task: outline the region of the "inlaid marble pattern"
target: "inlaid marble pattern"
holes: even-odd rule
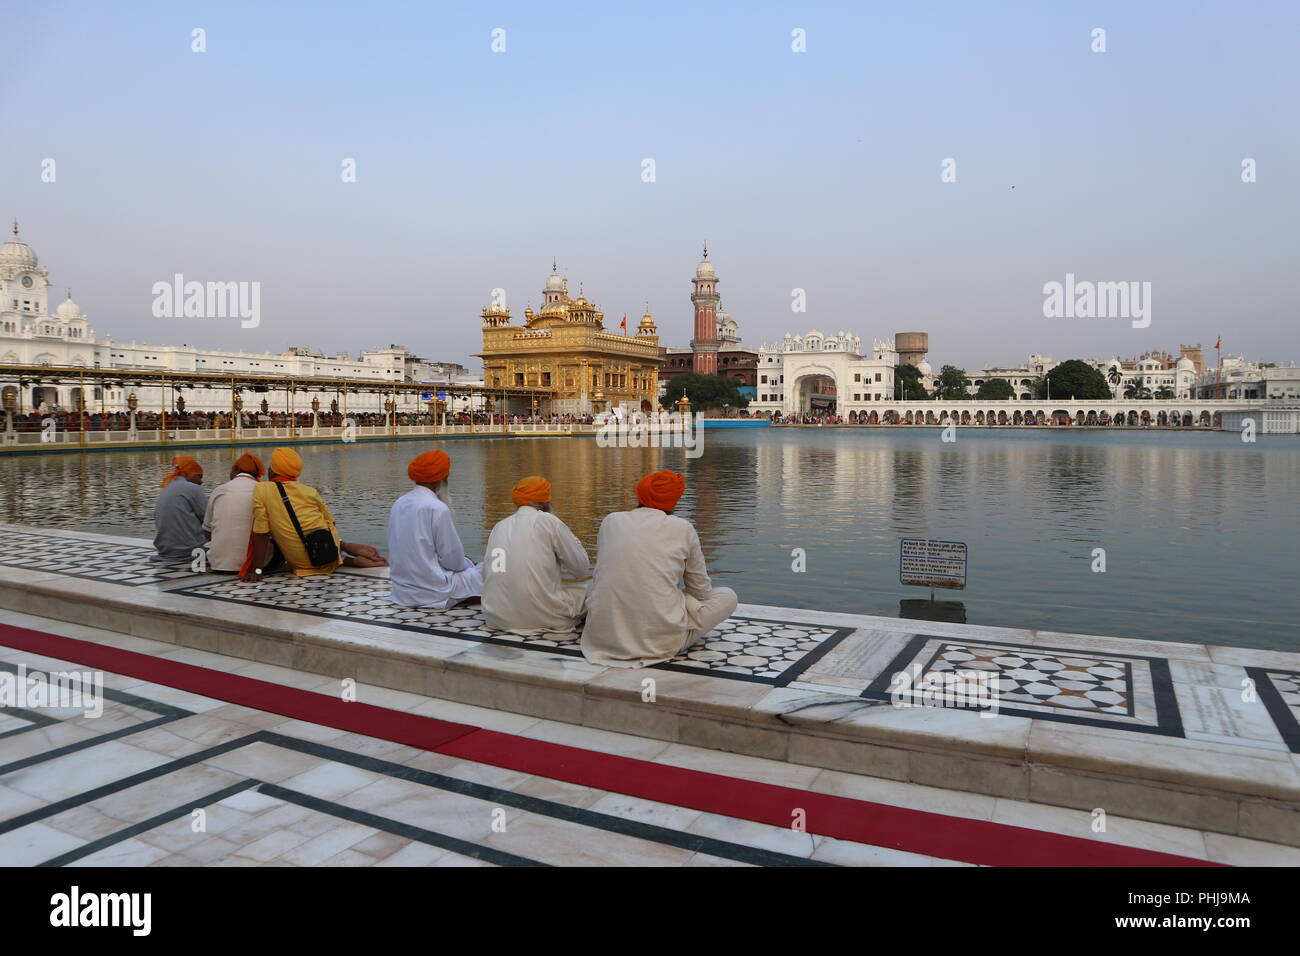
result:
[[[191,568],[189,562],[163,562],[151,560],[154,550],[150,547],[40,534],[0,527],[0,565],[103,581],[132,586],[153,585],[199,576]]]
[[[1246,673],[1254,682],[1256,690],[1288,747],[1293,753],[1300,753],[1300,672],[1268,668],[1246,667]]]
[[[917,635],[862,693],[863,698],[891,700],[891,680],[896,672],[905,671],[923,676],[964,671],[986,672],[1000,713],[1175,736],[1183,734],[1167,661],[1162,659],[1064,648],[1050,648]]]
[[[578,635],[544,636],[488,629],[477,606],[460,606],[441,611],[401,608],[389,602],[390,589],[386,579],[341,571],[333,574],[300,578],[289,575],[273,575],[256,584],[225,580],[172,589],[171,593],[204,597],[486,643],[493,643],[579,656]],[[673,670],[785,686],[851,632],[849,628],[732,616],[685,653],[659,666]]]

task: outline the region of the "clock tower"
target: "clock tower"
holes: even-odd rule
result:
[[[693,353],[692,370],[698,374],[717,375],[717,354],[720,344],[718,336],[717,313],[719,298],[716,287],[717,279],[713,264],[708,261],[707,241],[704,246],[703,259],[699,264],[693,281],[694,289],[691,300],[695,307],[694,334],[691,344]]]

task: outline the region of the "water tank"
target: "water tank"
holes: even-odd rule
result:
[[[899,354],[898,363],[903,364],[918,365],[925,357],[928,351],[928,332],[900,332],[895,334],[895,349]]]

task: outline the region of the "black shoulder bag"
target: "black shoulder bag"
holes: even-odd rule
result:
[[[309,561],[313,567],[322,567],[337,562],[340,558],[338,547],[329,528],[315,530],[305,535],[282,482],[276,482],[279,493],[293,525],[304,546]]]

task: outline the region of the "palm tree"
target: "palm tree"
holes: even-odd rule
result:
[[[1147,399],[1151,398],[1151,389],[1145,384],[1142,376],[1138,376],[1130,385],[1126,387],[1124,397],[1131,399]]]
[[[1107,378],[1111,384],[1116,397],[1118,397],[1118,387],[1123,379],[1122,371],[1117,364],[1113,364],[1108,371]]]
[[[1155,391],[1154,398],[1159,399],[1172,399],[1176,397],[1173,389],[1167,385],[1163,385]]]

